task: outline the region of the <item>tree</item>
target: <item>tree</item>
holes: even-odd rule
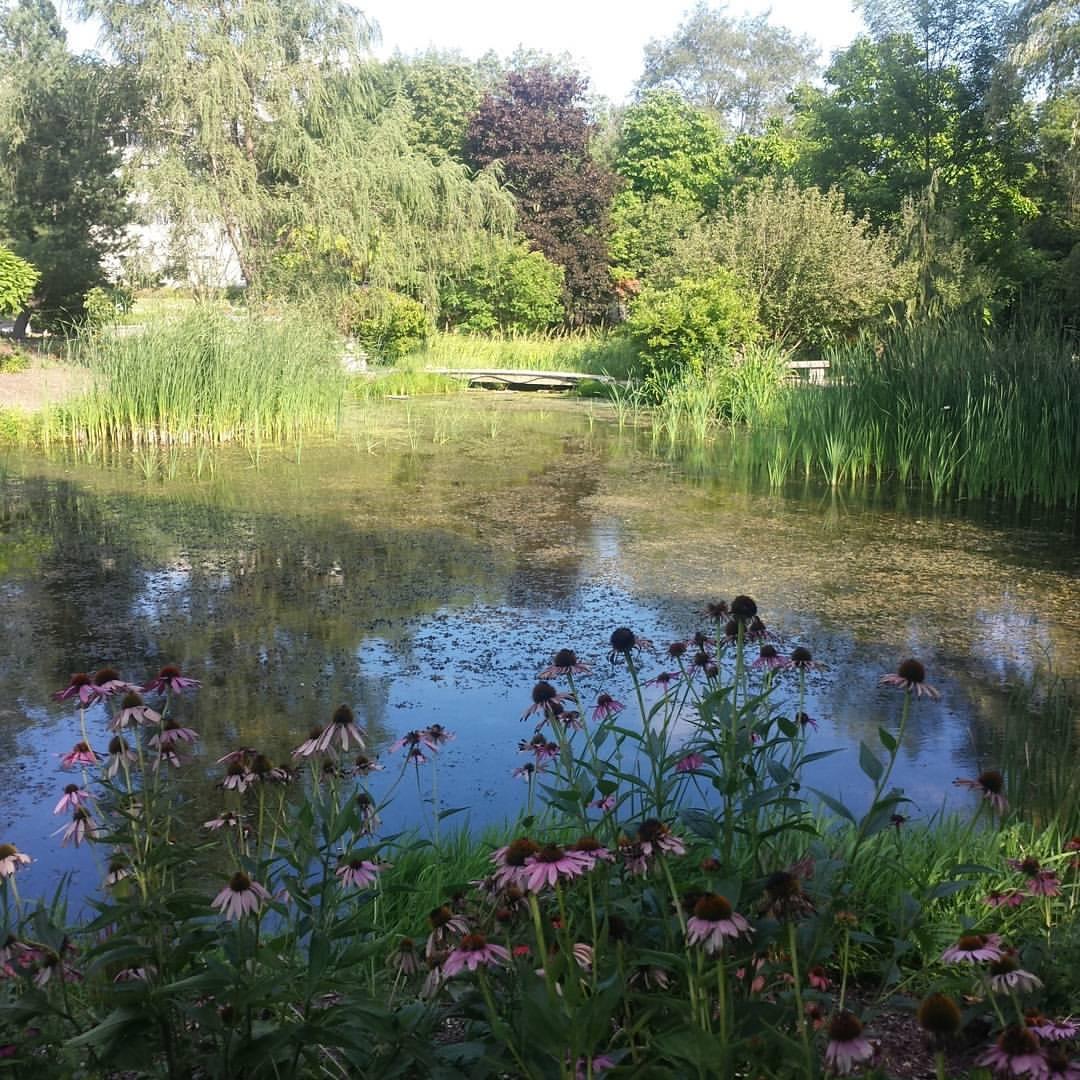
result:
[[[24,334],[33,307],[47,321],[68,321],[81,317],[84,293],[104,280],[103,261],[122,247],[131,209],[120,174],[123,97],[109,69],[99,61],[71,56],[66,47],[66,37],[51,0],[20,0],[0,15],[0,240],[41,271],[38,285],[16,320],[16,335]]]
[[[465,148],[467,159],[479,169],[498,164],[509,187],[515,193],[520,231],[546,256],[565,270],[567,310],[575,321],[593,321],[603,316],[613,294],[607,270],[607,215],[616,179],[590,155],[590,140],[594,129],[580,101],[587,85],[581,77],[541,67],[508,74],[503,83],[485,97],[470,124]]]
[[[615,171],[626,180],[633,191],[645,197],[661,196],[708,206],[716,206],[725,172],[725,157],[720,132],[714,119],[703,110],[689,104],[674,91],[657,90],[649,92],[623,114],[616,150]]]
[[[735,132],[758,132],[770,117],[788,114],[787,96],[799,84],[810,81],[817,74],[816,49],[809,38],[796,36],[785,28],[771,25],[764,14],[735,20],[700,0],[671,38],[663,41],[653,40],[645,47],[645,70],[639,82],[639,89],[670,88],[679,92],[689,103],[716,111]]]

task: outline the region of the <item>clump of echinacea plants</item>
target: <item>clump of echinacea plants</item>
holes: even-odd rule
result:
[[[874,1024],[882,1009],[910,1013],[910,1039],[922,1042],[943,1077],[954,1060],[1004,1076],[1079,1079],[1080,1022],[1067,1014],[1079,991],[1080,939],[1073,920],[1080,884],[1080,836],[1016,822],[997,768],[957,781],[978,797],[967,817],[920,830],[903,793],[890,783],[913,709],[934,707],[940,695],[919,660],[906,659],[880,683],[898,694],[897,716],[885,696],[877,748],[861,742],[856,759],[871,788],[868,810],[858,815],[835,795],[803,787],[805,767],[832,754],[807,711],[809,681],[822,666],[805,646],[788,647],[768,629],[751,597],[708,604],[703,628],[661,648],[624,626],[615,629],[595,660],[562,647],[543,668],[514,725],[524,763],[513,772],[527,782],[522,817],[502,842],[458,860],[440,833],[436,759],[452,734],[436,723],[403,734],[388,750],[401,754],[398,777],[378,799],[368,784],[380,766],[352,709],[343,705],[299,740],[289,762],[275,762],[255,747],[236,747],[212,765],[220,811],[207,822],[191,821],[190,787],[177,780],[195,764],[200,738],[184,717],[199,683],[171,666],[140,687],[109,670],[75,676],[57,697],[78,707],[78,736],[61,764],[72,773],[56,804],[62,843],[102,849],[102,889],[88,923],[65,926],[62,904],[26,904],[15,886],[31,855],[0,844],[4,925],[1,1060],[45,1073],[205,1076],[672,1077],[878,1075],[889,1066]],[[426,839],[383,835],[381,816],[399,781],[411,773],[428,788],[433,812]]]

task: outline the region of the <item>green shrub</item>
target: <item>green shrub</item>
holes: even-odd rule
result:
[[[96,285],[86,293],[84,299],[85,320],[90,327],[102,327],[115,323],[120,315],[128,313],[134,304],[134,296],[131,289],[121,286],[105,288]]]
[[[433,329],[429,315],[422,304],[408,296],[388,289],[373,287],[364,287],[352,293],[345,301],[341,312],[340,327],[344,333],[355,338],[367,352],[380,361],[393,362],[424,343]]]
[[[562,299],[564,288],[565,271],[538,251],[531,251],[525,243],[506,245],[497,250],[493,258],[475,261],[461,277],[450,282],[441,295],[442,316],[448,326],[470,333],[506,332],[511,333],[527,333],[545,330],[563,322],[565,315]]]
[[[21,350],[5,342],[0,342],[0,374],[14,373],[26,370],[30,365],[29,356]]]
[[[0,314],[15,314],[21,311],[30,297],[40,277],[39,272],[29,263],[17,256],[5,247],[0,246]]]
[[[719,270],[706,277],[683,277],[668,286],[648,286],[634,300],[626,327],[651,372],[656,374],[689,370],[701,372],[759,337],[761,328],[756,318],[754,304],[739,287],[731,273]]]

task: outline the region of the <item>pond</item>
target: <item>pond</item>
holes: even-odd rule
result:
[[[748,592],[783,645],[805,644],[829,669],[811,677],[815,748],[846,748],[816,768],[813,783],[863,806],[870,792],[853,748],[898,717],[899,695],[877,687],[877,677],[911,654],[923,659],[943,701],[914,709],[894,777],[912,799],[911,816],[928,816],[963,795],[950,782],[1003,763],[1003,736],[1020,733],[1029,749],[1050,737],[1017,704],[1016,691],[1046,669],[1074,677],[1080,664],[1080,559],[1072,520],[1028,520],[1010,508],[959,504],[940,509],[904,493],[831,491],[813,483],[776,492],[757,488],[729,465],[723,446],[706,456],[654,454],[645,433],[621,426],[603,407],[522,395],[471,396],[369,406],[349,417],[340,442],[295,449],[0,453],[0,834],[36,858],[20,883],[26,893],[43,893],[69,868],[92,878],[91,856],[60,850],[52,809],[66,780],[56,760],[79,736],[76,710],[50,700],[72,673],[108,664],[140,682],[171,661],[204,683],[185,715],[202,735],[196,798],[208,818],[217,811],[218,757],[238,745],[258,746],[280,761],[342,702],[352,705],[387,767],[378,780],[388,789],[401,766],[386,746],[407,730],[439,723],[457,734],[439,755],[440,806],[468,808],[454,821],[477,828],[513,817],[524,804],[525,786],[510,777],[533,726],[521,720],[536,675],[557,648],[571,646],[593,669],[579,681],[589,702],[600,689],[624,696],[628,675],[607,663],[610,630],[625,624],[662,646],[703,627],[706,602]],[[396,829],[429,821],[428,776],[405,776],[385,821]],[[647,676],[665,668],[663,651],[644,662]],[[91,735],[104,745],[102,717],[90,714]]]

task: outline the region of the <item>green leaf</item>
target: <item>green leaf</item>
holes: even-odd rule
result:
[[[894,753],[898,746],[896,739],[887,729],[881,727],[879,730],[879,738],[884,748],[890,753]]]
[[[864,773],[873,783],[877,784],[884,774],[884,766],[876,757],[865,742],[860,742],[859,751],[859,761],[860,767]]]
[[[838,799],[815,788],[809,789],[820,799],[823,804],[854,825],[856,820],[851,811],[847,808],[845,804]]]

